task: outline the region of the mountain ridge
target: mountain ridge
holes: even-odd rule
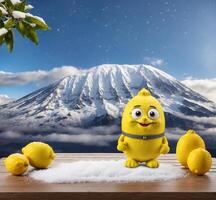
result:
[[[42,88],[6,105],[0,106],[1,112],[0,119],[5,125],[1,125],[0,129],[4,129],[10,125],[15,129],[21,130],[28,129],[33,127],[48,131],[59,130],[67,131],[67,127],[77,127],[86,128],[94,126],[99,126],[115,124],[120,126],[121,113],[125,105],[129,99],[136,95],[139,90],[144,87],[150,90],[153,95],[161,101],[165,111],[168,127],[174,127],[187,128],[195,125],[194,116],[199,117],[214,117],[216,112],[216,105],[212,102],[184,85],[172,76],[160,70],[149,65],[123,65],[106,64],[97,66],[82,70],[74,68],[74,74],[64,77],[47,86]],[[210,123],[200,123],[204,126],[214,126]]]

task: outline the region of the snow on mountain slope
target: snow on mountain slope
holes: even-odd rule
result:
[[[212,101],[216,103],[216,78],[204,79],[195,79],[190,78],[186,79],[181,81],[181,82],[188,87],[199,93],[204,96],[205,96]]]
[[[144,87],[150,90],[152,94],[163,104],[166,114],[167,127],[186,129],[193,127],[202,128],[207,126],[214,127],[215,122],[216,106],[214,103],[197,93],[193,91],[175,79],[175,78],[160,70],[148,65],[120,65],[110,64],[93,67],[87,70],[81,70],[77,69],[77,73],[71,75],[38,90],[16,101],[0,107],[0,111],[1,130],[5,130],[9,127],[16,130],[37,130],[51,132],[56,131],[66,133],[72,133],[70,128],[75,127],[87,128],[96,126],[111,125],[115,124],[119,126],[122,111],[125,105],[130,98],[137,94],[140,89]]]

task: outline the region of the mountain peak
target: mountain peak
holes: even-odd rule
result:
[[[22,127],[27,127],[33,123],[38,127],[45,127],[49,129],[54,127],[57,129],[69,126],[85,127],[103,125],[115,123],[120,123],[120,119],[123,108],[130,98],[136,95],[140,89],[145,88],[149,90],[162,104],[169,120],[174,119],[181,118],[181,126],[185,126],[184,117],[188,117],[191,125],[192,116],[204,117],[209,116],[214,116],[216,111],[215,104],[185,86],[173,77],[163,71],[148,65],[139,64],[133,65],[104,64],[83,70],[75,68],[70,76],[65,77],[18,100],[0,108],[2,116],[6,120],[5,124],[12,123],[22,122]],[[172,124],[168,121],[168,127]]]

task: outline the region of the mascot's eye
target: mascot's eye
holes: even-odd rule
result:
[[[148,112],[148,117],[151,119],[158,119],[159,118],[159,114],[157,110],[155,109],[150,109]]]
[[[135,119],[140,118],[142,116],[142,112],[141,109],[137,108],[133,110],[132,113],[132,117]]]

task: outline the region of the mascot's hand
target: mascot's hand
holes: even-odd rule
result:
[[[165,136],[162,141],[162,145],[160,151],[161,154],[167,154],[170,150],[170,146],[169,148],[168,142]]]
[[[117,150],[120,151],[124,151],[128,148],[128,144],[125,142],[119,142],[117,146]]]
[[[170,151],[170,147],[168,145],[164,145],[164,143],[161,147],[160,152],[162,154],[166,154]]]

